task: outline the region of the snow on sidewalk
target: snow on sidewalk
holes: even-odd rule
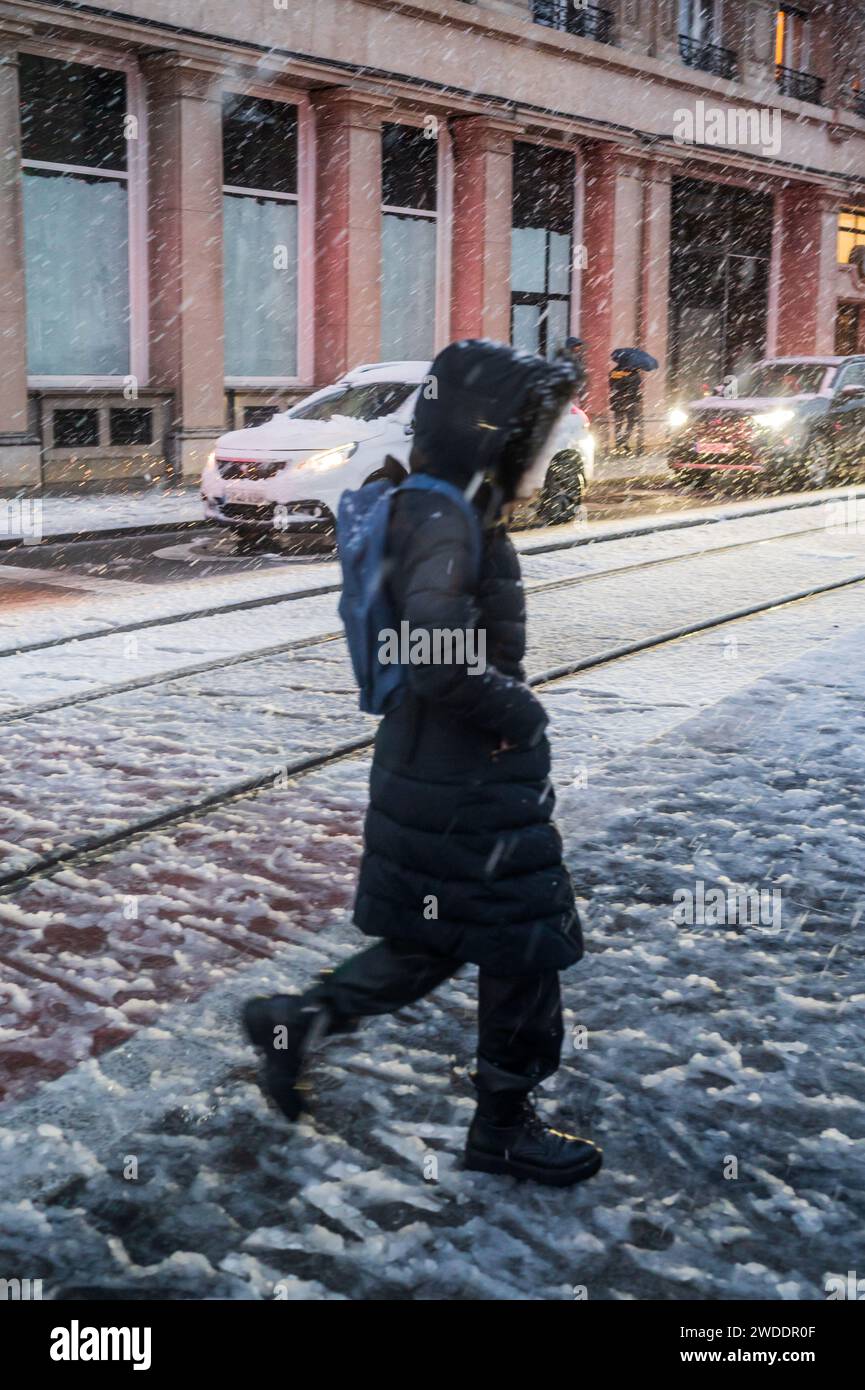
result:
[[[158,488],[127,493],[60,495],[6,499],[0,501],[0,541],[21,538],[32,544],[56,536],[98,531],[164,525],[170,527],[186,521],[202,521],[202,505],[197,486],[192,487]]]
[[[30,1100],[6,1108],[0,1133],[0,1250],[6,1266],[46,1280],[45,1297],[376,1298],[688,1298],[823,1299],[827,1275],[857,1268],[865,1219],[865,1066],[860,1055],[865,963],[860,927],[865,829],[865,627],[748,684],[730,680],[717,637],[666,651],[667,685],[658,651],[631,661],[631,687],[622,684],[623,665],[593,678],[593,696],[575,681],[555,696],[555,745],[560,781],[588,763],[588,779],[559,798],[566,852],[585,906],[588,958],[563,978],[568,1028],[564,1065],[552,1094],[563,1115],[604,1143],[606,1168],[585,1187],[564,1193],[463,1172],[458,1158],[472,1104],[466,1072],[472,1046],[474,983],[470,968],[429,1000],[326,1047],[313,1068],[314,1113],[292,1133],[259,1097],[252,1055],[237,1037],[236,1008],[250,991],[298,987],[359,943],[347,914],[368,765],[360,758],[321,770],[288,789],[234,805],[180,834],[151,836],[104,864],[65,876],[76,927],[105,934],[104,958],[138,950],[143,977],[167,954],[152,933],[162,919],[173,923],[178,981],[209,965],[211,988],[202,997],[161,1012],[134,1039],[46,1085]],[[673,922],[675,896],[700,884],[780,890],[781,917],[755,925]],[[685,662],[694,681],[735,691],[691,718],[678,677]],[[110,914],[138,877],[140,918],[121,935]],[[272,960],[250,959],[269,922],[282,942]],[[587,709],[602,727],[603,760],[593,762]],[[63,1022],[46,1017],[43,1050],[50,1053]],[[237,974],[231,961],[234,938],[250,962]],[[44,884],[44,908],[64,886]]]

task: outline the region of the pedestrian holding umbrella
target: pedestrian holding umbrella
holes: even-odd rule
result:
[[[635,425],[641,425],[642,405],[640,372],[656,370],[659,364],[656,358],[639,348],[631,347],[614,349],[611,356],[615,364],[609,375],[610,405],[614,420],[616,452],[629,453],[631,435]]]

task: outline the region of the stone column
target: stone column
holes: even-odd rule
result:
[[[513,126],[482,117],[455,118],[449,123],[453,141],[453,165],[454,169],[451,274],[452,299],[451,334],[452,339],[485,336],[504,342],[510,342],[511,295],[510,276],[511,255]]]
[[[594,418],[605,414],[608,406],[608,377],[612,364],[609,353],[617,346],[640,345],[640,299],[643,282],[642,249],[643,191],[641,157],[614,147],[596,145],[588,149],[585,157],[583,239],[587,259],[582,281],[581,335],[586,341],[586,357],[589,374],[588,412]],[[653,323],[658,316],[658,288],[652,279]],[[658,224],[658,236],[662,235],[662,225]],[[645,344],[647,351],[653,351],[651,344]]]
[[[638,320],[638,344],[659,360],[659,370],[644,375],[643,384],[644,445],[648,451],[654,450],[666,435],[666,407],[671,218],[671,166],[664,161],[652,160],[646,167],[643,185],[643,205],[640,309]]]
[[[188,482],[197,478],[216,438],[225,430],[223,326],[222,117],[220,70],[186,63],[178,56],[152,55],[144,63],[149,105],[149,215],[150,351],[152,384],[175,394],[169,443],[175,473]]]
[[[791,184],[781,192],[781,241],[778,283],[777,330],[777,354],[781,356],[798,354],[817,355],[833,353],[835,321],[837,306],[837,226],[841,198],[827,189],[801,184]]]
[[[0,492],[39,488],[40,482],[40,441],[28,429],[27,374],[27,338],[20,161],[20,131],[17,44],[14,34],[0,34],[0,210]]]
[[[341,88],[330,88],[314,95],[316,126],[315,375],[318,384],[326,384],[360,363],[381,359],[381,229],[382,213],[381,145],[382,103]]]

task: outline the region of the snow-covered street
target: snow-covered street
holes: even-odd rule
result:
[[[263,1101],[236,1013],[248,994],[300,988],[359,944],[350,917],[374,722],[360,713],[336,613],[338,568],[328,557],[149,585],[132,580],[101,592],[56,564],[74,598],[60,607],[47,599],[6,613],[1,628],[4,818],[0,908],[0,1022],[6,1102],[0,1115],[0,1250],[7,1265],[44,1279],[46,1297],[575,1299],[824,1299],[827,1277],[861,1266],[865,1210],[865,1069],[860,1050],[865,989],[863,843],[865,768],[865,527],[836,524],[849,514],[819,495],[785,511],[778,502],[720,508],[703,525],[573,528],[519,535],[529,612],[529,673],[551,715],[558,818],[586,927],[587,957],[562,977],[568,1031],[563,1068],[545,1091],[549,1110],[604,1145],[605,1169],[586,1187],[563,1193],[463,1171],[460,1148],[472,1107],[473,967],[420,1004],[321,1048],[312,1071],[314,1107],[293,1131]],[[773,906],[756,921],[680,908],[751,891]]]

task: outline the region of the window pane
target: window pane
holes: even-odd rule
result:
[[[223,115],[223,182],[230,186],[253,188],[270,192],[297,193],[297,108],[286,103],[250,98],[229,93],[224,96]]]
[[[569,301],[561,300],[552,300],[548,302],[547,327],[546,356],[550,359],[557,350],[562,347],[569,332]]]
[[[97,409],[56,409],[52,415],[52,431],[53,447],[60,448],[94,447],[99,445],[99,413]]]
[[[240,195],[224,195],[225,372],[227,376],[252,377],[289,377],[297,374],[297,205],[292,203]]]
[[[147,444],[153,442],[153,410],[146,408],[111,408],[109,412],[109,441],[111,445],[126,446]]]
[[[551,293],[560,294],[570,294],[570,275],[571,241],[570,236],[552,232],[550,236],[549,267],[549,281],[548,288]]]
[[[28,368],[32,375],[123,375],[129,372],[128,192],[125,181],[25,171],[23,181],[28,349]]]
[[[518,227],[540,227],[566,234],[570,233],[573,223],[574,161],[573,155],[561,150],[518,143],[514,147],[513,172],[513,226]]]
[[[537,306],[514,304],[512,308],[513,322],[512,329],[513,347],[535,355],[539,349],[539,325],[541,309]]]
[[[842,387],[854,384],[861,385],[865,385],[865,364],[849,364],[839,375],[835,383],[836,389],[841,389]]]
[[[39,161],[126,170],[127,158],[124,119],[126,108],[126,79],[124,73],[87,64],[69,63],[22,53],[19,58],[22,157]]]
[[[424,131],[414,127],[395,124],[384,124],[382,128],[382,201],[385,206],[405,207],[434,212],[436,208],[437,157],[437,140],[426,137]]]
[[[511,286],[513,291],[527,293],[542,293],[545,288],[545,276],[546,234],[542,229],[516,228],[512,228],[512,249]]]
[[[382,355],[385,360],[430,360],[434,353],[435,331],[436,224],[433,219],[384,214],[382,228],[382,285],[381,289]]]

